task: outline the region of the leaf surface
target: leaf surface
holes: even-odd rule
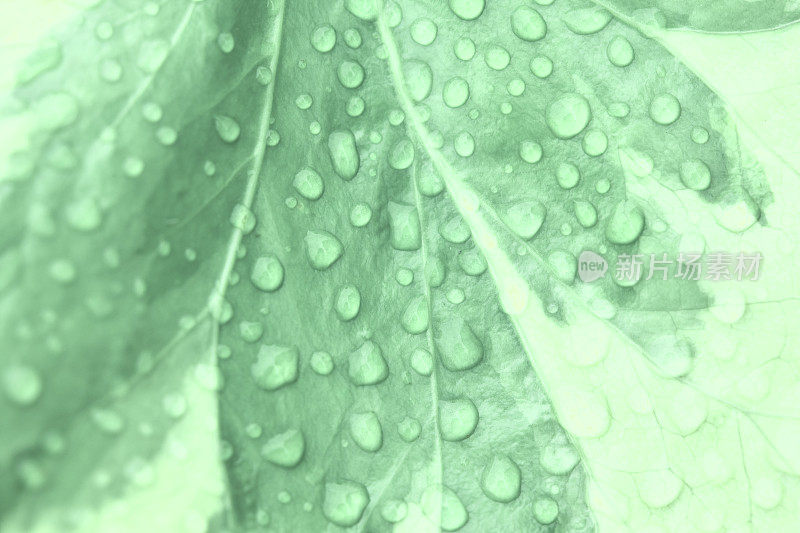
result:
[[[28,150],[15,154],[4,177],[0,320],[6,365],[0,427],[15,429],[0,450],[6,480],[0,495],[12,529],[101,528],[111,520],[136,528],[226,528],[236,530],[560,530],[790,530],[797,516],[796,397],[796,284],[789,276],[786,239],[797,223],[786,203],[795,177],[768,180],[760,163],[744,148],[724,102],[634,19],[579,0],[537,1],[371,2],[205,2],[98,3],[55,41],[46,43],[21,71],[15,101],[34,129]],[[606,257],[613,272],[618,254],[692,251],[760,249],[769,260],[763,281],[749,284],[675,280],[582,283],[576,279],[577,257],[587,249]],[[140,513],[175,492],[174,479],[196,475],[168,513]],[[705,19],[694,13],[666,26]],[[86,38],[95,39],[91,55],[81,48]]]

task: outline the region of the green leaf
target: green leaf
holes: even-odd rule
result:
[[[598,0],[596,3],[624,16],[628,16],[642,23],[663,28],[685,28],[711,32],[747,32],[775,28],[792,24],[800,18],[800,4],[795,0],[697,0],[689,2],[678,0],[652,0],[645,2],[638,0]]]
[[[501,531],[792,530],[798,498],[796,337],[789,328],[798,311],[790,244],[797,225],[791,179],[777,179],[769,151],[748,136],[758,160],[744,147],[727,107],[704,82],[658,42],[672,38],[623,15],[580,0],[405,2],[237,2],[184,0],[176,3],[95,2],[33,55],[22,69],[9,109],[29,123],[29,146],[11,157],[0,183],[0,349],[3,354],[0,457],[2,526],[11,530],[214,530]],[[614,263],[619,255],[697,250],[762,251],[768,262],[761,282],[576,280],[577,256],[588,249]],[[703,25],[697,13],[662,25]]]

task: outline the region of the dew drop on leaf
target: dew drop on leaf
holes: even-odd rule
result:
[[[261,447],[261,454],[265,459],[274,464],[286,468],[291,468],[297,465],[302,460],[305,450],[305,440],[301,431],[293,428],[287,430],[272,437]]]
[[[296,347],[277,345],[262,345],[259,350],[256,361],[251,365],[251,374],[255,382],[260,388],[271,391],[292,383],[296,381],[298,376],[299,355]]]

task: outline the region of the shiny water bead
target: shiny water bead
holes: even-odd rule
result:
[[[334,306],[335,311],[339,319],[343,321],[349,321],[355,318],[359,312],[361,304],[361,296],[359,290],[353,284],[346,284],[339,289],[336,296]]]
[[[669,93],[665,93],[657,96],[652,100],[649,109],[649,114],[653,121],[661,125],[669,125],[673,123],[680,117],[681,111],[681,105],[677,98]]]
[[[343,180],[349,180],[355,177],[360,166],[360,160],[358,151],[353,133],[348,130],[335,130],[329,135],[327,144],[333,165],[334,170]]]
[[[484,469],[481,479],[481,488],[486,496],[495,501],[503,503],[507,503],[512,501],[520,495],[521,487],[521,471],[515,462],[506,455],[494,455],[488,465]]]
[[[421,432],[421,423],[414,418],[406,417],[397,425],[397,430],[400,437],[406,442],[413,442],[418,438]]]
[[[547,34],[547,27],[545,22],[539,12],[532,8],[525,6],[520,6],[511,14],[511,25],[513,33],[519,38],[525,41],[536,41],[541,39]]]
[[[467,37],[463,37],[457,41],[454,45],[454,52],[457,58],[463,61],[467,61],[471,60],[474,56],[476,52],[476,47],[474,41]]]
[[[504,69],[509,65],[510,59],[510,53],[505,49],[498,46],[493,46],[488,49],[484,57],[485,62],[491,69],[499,71]]]
[[[309,200],[316,200],[320,198],[324,191],[324,183],[321,176],[313,169],[309,167],[304,167],[297,172],[294,177],[292,183],[293,186],[301,196]]]
[[[462,157],[469,157],[475,152],[475,141],[473,136],[468,132],[464,131],[457,135],[454,141],[454,148],[457,154]]]
[[[235,46],[235,41],[233,35],[227,32],[222,32],[224,33],[220,33],[217,39],[217,43],[221,51],[226,54],[232,52]]]
[[[609,43],[606,49],[606,54],[610,62],[614,65],[620,67],[624,67],[630,65],[634,59],[634,51],[632,45],[624,36],[618,35],[613,38]]]
[[[453,77],[443,84],[442,96],[445,103],[448,107],[457,108],[465,104],[470,95],[469,85],[466,80],[460,77]]]
[[[582,140],[582,146],[584,153],[593,157],[601,155],[605,152],[608,146],[608,140],[606,134],[599,130],[588,130]]]
[[[574,137],[586,127],[591,117],[591,112],[589,104],[585,97],[575,93],[565,93],[549,104],[546,109],[546,121],[548,126],[554,135],[561,139],[568,139]]]
[[[530,67],[531,72],[537,77],[543,79],[549,77],[553,70],[553,63],[551,59],[545,56],[536,56],[531,60]]]
[[[687,187],[694,190],[705,190],[710,186],[711,180],[711,172],[708,166],[701,159],[691,159],[682,163],[680,170],[680,175],[682,183]]]
[[[348,375],[352,383],[359,386],[368,385],[374,385],[383,381],[388,377],[389,369],[379,346],[372,341],[366,340],[360,347],[349,354],[348,359]]]
[[[350,28],[344,31],[344,40],[346,45],[351,48],[356,49],[360,47],[362,43],[362,38],[360,32],[354,28]]]
[[[557,168],[556,173],[557,182],[563,189],[570,189],[576,186],[580,178],[580,171],[574,164],[565,162],[560,164]]]
[[[306,249],[306,256],[312,268],[320,271],[325,270],[332,266],[342,255],[344,251],[344,247],[337,237],[329,232],[322,230],[309,230],[306,234],[304,241]]]
[[[325,517],[334,524],[341,527],[349,527],[358,523],[370,501],[369,493],[362,484],[347,480],[342,480],[338,482],[326,482],[322,510]]]
[[[299,373],[299,354],[296,348],[290,346],[272,345],[262,345],[258,353],[256,362],[251,365],[251,375],[258,386],[268,391],[272,391],[296,381]]]
[[[352,89],[360,87],[365,78],[365,73],[363,67],[358,62],[346,60],[341,63],[337,69],[337,76],[339,81],[345,88]]]
[[[33,368],[27,365],[19,364],[10,364],[4,369],[0,378],[3,390],[9,400],[19,405],[29,405],[35,402],[41,395],[43,387],[41,378],[38,372]]]
[[[412,39],[417,43],[424,46],[430,45],[436,38],[438,30],[437,26],[431,19],[425,18],[417,19],[412,25],[411,32]]]
[[[305,450],[305,440],[301,431],[293,428],[272,436],[261,448],[261,455],[270,462],[278,466],[285,468],[291,468],[299,464],[303,457]]]
[[[374,412],[366,412],[352,414],[349,419],[349,429],[350,435],[354,442],[363,450],[369,452],[376,452],[381,448],[383,441],[383,436],[381,424]]]
[[[310,365],[313,371],[318,374],[324,376],[328,375],[334,370],[334,363],[332,357],[328,352],[318,351],[312,354],[310,361]]]
[[[269,254],[257,258],[252,268],[250,275],[250,280],[257,288],[266,292],[271,292],[277,290],[283,284],[284,276],[284,268],[280,261],[275,255]]]
[[[520,143],[519,152],[520,157],[526,162],[530,164],[534,164],[541,160],[543,153],[542,147],[538,142],[530,140],[525,140]]]
[[[449,0],[449,6],[455,15],[464,20],[473,20],[479,17],[483,13],[485,6],[485,0]]]
[[[323,25],[318,27],[312,32],[311,43],[315,50],[321,53],[325,53],[330,51],[334,48],[336,41],[336,33],[333,27],[329,25]]]
[[[508,93],[513,96],[521,96],[525,90],[525,83],[522,79],[518,78],[514,78],[508,82],[506,88]]]

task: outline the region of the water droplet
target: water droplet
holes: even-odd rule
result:
[[[459,265],[466,274],[472,276],[480,276],[486,271],[488,266],[483,256],[477,248],[460,253],[458,256]]]
[[[124,419],[117,413],[109,409],[94,408],[89,412],[93,422],[103,431],[110,434],[117,434],[121,432],[124,427],[125,423]]]
[[[328,146],[335,172],[344,180],[350,180],[357,174],[360,163],[358,152],[353,134],[348,130],[336,130],[329,135],[328,142]]]
[[[349,116],[354,117],[358,117],[364,112],[365,108],[365,103],[364,99],[359,96],[354,96],[349,99],[346,105],[346,112]]]
[[[236,204],[231,213],[229,220],[231,224],[245,234],[249,234],[255,228],[256,222],[256,218],[253,212],[247,207],[242,204]]]
[[[453,108],[457,108],[465,104],[469,96],[469,86],[466,80],[460,77],[453,77],[444,84],[442,95],[444,103],[449,107]]]
[[[372,214],[372,209],[367,203],[358,203],[351,209],[350,216],[350,222],[355,227],[363,227],[370,221]]]
[[[324,230],[309,230],[304,239],[306,247],[306,255],[311,266],[316,270],[325,270],[335,263],[342,255],[344,250],[342,244],[336,236]]]
[[[577,271],[577,261],[574,255],[564,250],[554,250],[547,256],[547,261],[556,277],[566,283],[571,283],[573,280]]]
[[[102,219],[102,212],[94,199],[90,198],[82,198],[68,205],[65,209],[65,217],[68,224],[73,228],[80,231],[91,231],[96,229],[101,225]]]
[[[481,479],[481,487],[485,495],[496,502],[507,503],[514,500],[519,496],[521,487],[521,473],[519,468],[515,462],[505,455],[494,455],[484,470]]]
[[[332,357],[328,352],[318,351],[312,354],[310,361],[310,365],[313,371],[319,375],[326,376],[332,372],[334,367],[334,362]]]
[[[415,207],[403,204],[393,202],[389,202],[388,206],[391,240],[392,247],[398,250],[409,251],[419,250],[421,244],[421,231],[419,217]]]
[[[449,0],[450,9],[460,18],[464,20],[473,20],[479,17],[482,13],[485,7],[485,0]]]
[[[349,430],[352,440],[363,450],[369,452],[375,452],[379,450],[382,445],[383,437],[381,425],[377,417],[374,412],[352,414],[349,419]]]
[[[57,67],[62,61],[62,52],[61,45],[56,41],[52,39],[46,39],[27,59],[20,67],[17,76],[18,83],[23,84],[30,82],[46,72],[50,71]]]
[[[260,257],[256,260],[251,271],[250,279],[254,286],[261,290],[268,292],[274,291],[281,287],[284,279],[284,269],[279,259],[275,255],[269,254]]]
[[[349,354],[348,361],[348,374],[352,382],[357,385],[373,385],[381,382],[385,380],[389,373],[389,369],[387,364],[378,345],[368,339],[357,349]]]
[[[634,50],[631,44],[624,36],[618,35],[613,38],[609,43],[606,50],[607,57],[612,64],[619,67],[625,67],[632,63],[634,56]]]
[[[256,79],[259,84],[263,86],[266,86],[270,84],[273,78],[272,70],[267,66],[259,66],[256,70]]]
[[[487,65],[492,69],[498,71],[504,70],[508,65],[510,61],[510,55],[508,51],[502,47],[494,46],[487,50],[484,58]]]
[[[37,126],[50,131],[59,129],[73,124],[77,119],[79,115],[79,108],[77,100],[70,94],[63,92],[59,92],[46,95],[34,104],[32,110],[35,117]]]
[[[533,505],[533,513],[534,517],[540,524],[547,525],[553,523],[556,519],[558,515],[558,506],[556,502],[549,498],[542,498],[536,500]]]
[[[217,132],[222,140],[227,143],[232,143],[239,139],[241,131],[239,124],[232,118],[227,116],[219,115],[215,117],[215,127]]]
[[[553,63],[551,59],[545,56],[536,56],[531,60],[530,69],[533,74],[539,78],[543,79],[549,77],[553,70]]]
[[[299,194],[303,197],[309,200],[316,200],[320,198],[324,191],[324,184],[321,176],[313,169],[309,167],[303,167],[295,175],[292,184]]]
[[[336,33],[333,27],[329,25],[323,25],[316,28],[313,32],[311,38],[311,43],[314,49],[321,53],[325,53],[330,51],[334,48],[336,41]]]
[[[420,102],[426,99],[430,94],[432,88],[433,78],[433,74],[431,68],[427,63],[417,60],[409,60],[404,63],[403,68],[409,94],[415,102]]]
[[[671,504],[678,498],[683,486],[683,482],[669,470],[659,470],[655,471],[638,473],[634,477],[639,495],[642,501],[650,507],[657,509],[663,508]]]
[[[219,34],[217,39],[217,43],[221,51],[226,54],[232,52],[235,46],[235,42],[234,38],[231,33],[224,32]]]
[[[354,28],[349,29],[345,30],[344,35],[345,44],[351,48],[356,49],[360,47],[362,43],[362,39],[361,35],[358,30]]]
[[[546,23],[538,11],[526,6],[523,6],[516,9],[511,16],[511,24],[514,34],[519,38],[526,41],[536,41],[541,39],[546,35],[547,29]]]
[[[663,125],[669,125],[675,122],[679,117],[681,113],[681,105],[677,98],[670,94],[666,93],[655,97],[652,101],[649,110],[650,117],[657,123]]]
[[[115,59],[109,58],[101,61],[99,65],[99,75],[105,82],[114,83],[121,79],[123,72],[122,65]]]
[[[574,93],[565,93],[547,106],[546,113],[546,121],[548,126],[555,136],[561,139],[568,139],[574,137],[586,127],[591,117],[591,112],[588,101],[581,95]]]
[[[582,142],[583,152],[592,157],[598,156],[602,154],[606,151],[608,144],[607,136],[601,130],[588,130],[584,136]]]
[[[430,19],[426,18],[422,18],[417,20],[413,23],[410,31],[413,40],[417,43],[424,46],[430,45],[436,38],[438,29],[435,23]]]
[[[145,165],[143,160],[141,158],[133,156],[129,156],[124,159],[122,166],[123,173],[127,176],[133,178],[141,176],[144,170]]]
[[[462,157],[470,157],[474,153],[475,147],[475,141],[472,135],[468,132],[465,131],[458,134],[454,141],[454,148],[457,154]]]
[[[484,352],[483,345],[467,323],[459,317],[453,316],[443,321],[438,331],[435,339],[443,365],[450,371],[458,371],[467,370],[477,365],[483,358]]]
[[[606,227],[605,234],[606,238],[613,244],[629,244],[635,241],[640,235],[644,227],[645,217],[641,209],[636,205],[630,202],[620,202],[615,208]]]
[[[397,431],[401,438],[406,442],[413,442],[418,438],[421,432],[421,423],[414,418],[406,417],[398,424]]]
[[[143,104],[141,109],[143,117],[149,122],[154,123],[160,121],[163,116],[163,111],[162,107],[158,104],[154,102],[148,102]]]
[[[695,126],[691,132],[691,140],[697,144],[704,144],[708,141],[709,137],[709,132],[704,128],[699,126]]]
[[[108,40],[113,36],[114,32],[114,27],[108,22],[104,21],[97,24],[95,28],[95,34],[100,40],[104,41]]]
[[[588,228],[594,226],[597,222],[598,218],[597,211],[593,204],[587,201],[581,200],[575,200],[574,205],[574,209],[575,215],[578,221],[583,227]]]
[[[172,418],[176,419],[181,417],[186,412],[187,404],[185,397],[181,393],[173,392],[165,395],[162,399],[162,407],[165,413]]]
[[[381,506],[381,517],[388,522],[395,523],[402,521],[407,516],[408,510],[407,504],[403,500],[389,499]]]
[[[463,61],[469,61],[474,57],[476,50],[475,43],[469,38],[465,37],[460,39],[455,43],[454,48],[454,52],[457,58]]]
[[[543,154],[542,147],[539,143],[531,140],[525,140],[520,143],[519,153],[521,158],[526,162],[530,164],[534,164],[541,160]]]
[[[370,500],[369,495],[365,487],[361,484],[353,481],[344,480],[337,483],[329,482],[325,484],[325,491],[322,509],[325,517],[336,525],[343,527],[349,527],[358,523]],[[348,5],[357,2],[367,2],[367,0],[348,0]]]
[[[412,143],[409,139],[404,137],[395,144],[389,153],[388,160],[391,167],[397,170],[404,170],[410,167],[414,160],[415,154],[414,148]]]
[[[305,450],[305,441],[303,435],[300,430],[293,428],[272,437],[265,443],[261,449],[261,455],[270,462],[276,465],[286,468],[291,468],[297,465],[302,460]]]
[[[337,76],[339,81],[345,88],[352,89],[360,87],[364,80],[365,74],[363,67],[355,61],[345,60],[339,66],[337,70]]]
[[[526,88],[525,83],[522,79],[518,78],[514,78],[508,82],[506,88],[508,93],[512,96],[521,96],[524,92]]]
[[[177,131],[173,128],[167,126],[159,128],[156,132],[156,138],[158,142],[165,146],[170,146],[174,145],[177,140]]]
[[[341,287],[337,293],[334,308],[339,319],[343,321],[348,321],[354,319],[359,313],[361,302],[361,296],[359,290],[353,284],[346,284]]]
[[[711,173],[709,168],[701,159],[693,159],[683,162],[680,169],[680,175],[682,183],[687,187],[693,190],[705,190],[710,186],[711,180]]]
[[[544,448],[540,457],[540,463],[546,472],[555,475],[566,475],[572,471],[579,461],[579,457],[575,449],[566,444],[562,445],[555,443],[550,443]]]
[[[49,266],[48,271],[51,277],[56,281],[62,283],[67,283],[72,282],[76,278],[77,272],[73,263],[65,259],[59,259],[53,261]]]
[[[587,35],[597,33],[607,26],[612,19],[612,15],[604,9],[597,7],[575,9],[565,14],[562,18],[565,24],[570,30],[579,35]]]
[[[437,255],[428,260],[425,266],[425,278],[430,286],[434,288],[439,287],[444,281],[446,274],[446,270],[443,262]]]
[[[514,205],[506,209],[502,216],[503,221],[515,234],[524,239],[530,239],[538,232],[544,221],[546,214],[546,208],[542,203],[537,200],[529,200]]]
[[[258,353],[256,362],[251,365],[251,374],[254,380],[259,387],[269,391],[275,390],[281,387],[295,382],[298,376],[299,354],[295,347],[275,345],[262,345]]]
[[[460,216],[456,215],[440,225],[438,229],[439,233],[444,239],[453,244],[460,244],[466,242],[470,237],[470,231],[468,227]]]
[[[431,353],[422,348],[418,348],[411,354],[410,361],[411,367],[419,374],[423,376],[430,376],[433,370],[433,359]]]
[[[442,530],[447,532],[456,531],[462,528],[469,518],[468,512],[459,498],[452,490],[445,486],[440,484],[429,486],[421,495],[420,505],[424,514],[437,523]]]
[[[29,405],[33,403],[40,397],[42,390],[42,381],[37,371],[30,366],[19,364],[13,364],[8,366],[3,370],[2,379],[2,383],[3,389],[7,397],[13,402],[19,405]]]
[[[424,296],[418,295],[411,300],[404,310],[401,320],[401,324],[405,331],[410,334],[417,334],[425,332],[428,328],[429,324],[429,316],[427,300]]]
[[[243,320],[239,324],[239,332],[243,341],[250,343],[255,343],[260,339],[264,331],[262,323]]]

